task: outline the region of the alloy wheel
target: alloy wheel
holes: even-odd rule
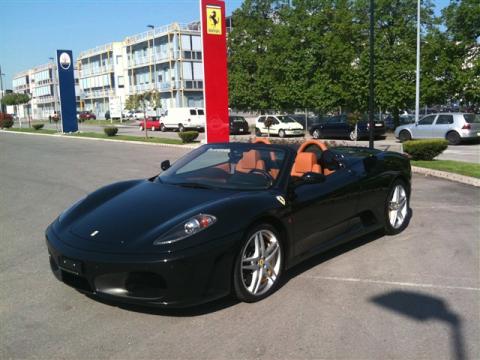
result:
[[[388,203],[388,216],[390,224],[393,229],[399,229],[404,223],[407,217],[408,209],[408,202],[407,193],[405,189],[401,184],[397,184],[394,189],[392,193],[391,197]]]
[[[321,136],[320,130],[316,129],[313,132],[312,136],[314,137],[312,138],[319,139]]]
[[[282,257],[282,253],[279,241],[274,233],[269,230],[263,229],[254,233],[249,239],[243,249],[241,260],[241,279],[244,287],[251,295],[260,296],[270,290],[277,281],[281,267]]]

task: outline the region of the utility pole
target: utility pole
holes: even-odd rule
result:
[[[417,3],[417,42],[416,65],[416,102],[415,119],[415,123],[418,123],[419,119],[420,107],[420,39],[421,21],[420,16],[421,4],[420,0],[418,0]]]
[[[157,88],[157,80],[156,63],[156,59],[155,40],[155,26],[153,25],[147,25],[147,27],[152,29],[152,46],[153,58],[154,78],[154,82],[155,102],[155,114],[158,115],[157,112],[156,104]]]
[[[1,66],[0,64],[0,85],[1,103],[0,108],[1,112],[6,113],[5,106],[3,103],[4,92],[3,83],[3,76],[6,74],[2,73]]]
[[[374,148],[374,0],[370,0],[370,23],[369,46],[370,53],[369,80],[369,148],[372,149]]]

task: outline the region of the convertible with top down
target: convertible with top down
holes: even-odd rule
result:
[[[388,234],[398,234],[408,225],[410,214],[411,170],[408,158],[398,153],[358,147],[328,147],[320,140],[310,140],[300,145],[277,145],[261,138],[252,143],[220,143],[200,146],[172,164],[167,160],[161,163],[162,174],[147,179],[124,181],[106,186],[88,195],[63,212],[45,231],[51,269],[59,280],[80,291],[101,298],[147,305],[178,307],[194,305],[232,294],[241,301],[252,302],[263,299],[278,288],[285,271],[307,258],[368,233],[382,229]]]

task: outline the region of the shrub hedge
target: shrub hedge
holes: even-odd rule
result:
[[[403,143],[403,151],[410,155],[413,160],[432,160],[443,152],[448,146],[448,141],[443,139],[430,139],[426,140],[415,140],[407,141]]]
[[[33,124],[32,126],[35,130],[39,130],[43,128],[44,126],[44,124]]]
[[[13,121],[13,117],[9,114],[5,114],[7,113],[0,112],[0,128],[10,128],[13,126],[14,122]]]
[[[104,131],[107,136],[115,136],[117,134],[118,130],[118,128],[113,126],[111,127],[106,127],[105,126]]]
[[[197,131],[185,131],[183,132],[179,132],[178,135],[181,139],[183,143],[191,143],[199,136],[199,132]]]

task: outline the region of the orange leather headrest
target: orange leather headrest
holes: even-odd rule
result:
[[[257,166],[257,161],[260,160],[260,156],[257,150],[251,150],[243,153],[243,157],[242,158],[239,162],[238,164],[241,168],[246,169],[255,169]]]
[[[308,152],[306,153],[302,152],[297,154],[294,165],[294,172],[298,173],[302,173],[311,172],[313,168],[313,167],[317,162],[316,154]]]
[[[316,145],[323,151],[329,150],[325,143],[319,140],[307,140],[301,145],[297,151],[297,153],[299,153],[303,152],[306,147],[313,144],[314,145]]]

